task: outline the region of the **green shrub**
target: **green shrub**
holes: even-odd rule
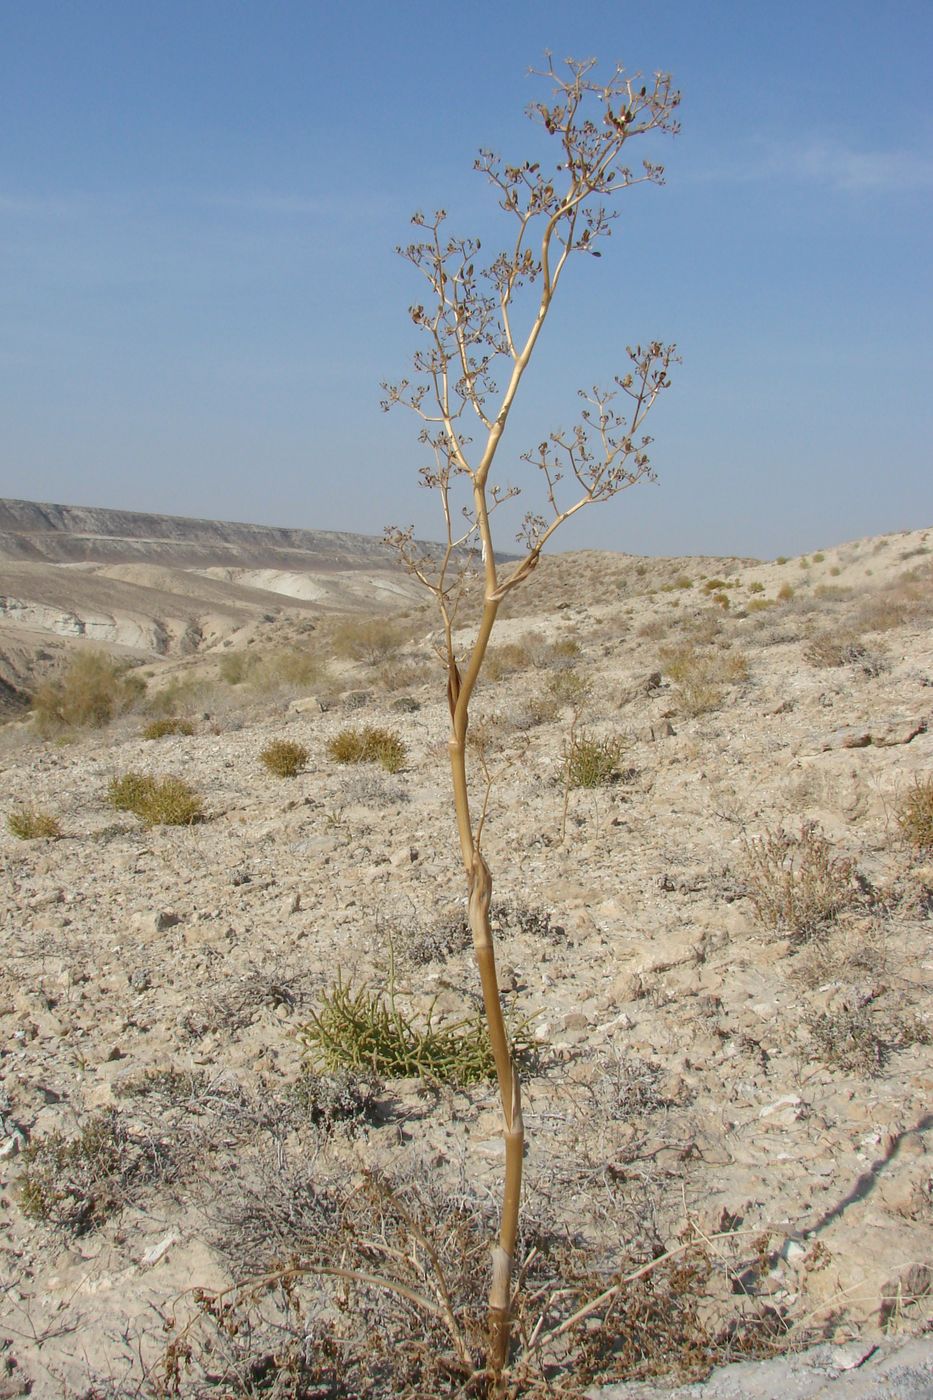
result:
[[[7,828],[12,835],[22,840],[29,840],[46,838],[53,839],[61,836],[61,828],[57,818],[42,809],[26,806],[13,809],[7,818]]]
[[[147,825],[189,825],[203,818],[203,806],[200,798],[186,781],[177,777],[170,776],[160,779],[130,771],[122,777],[113,779],[108,787],[108,800],[116,809],[130,811]]]
[[[593,788],[608,785],[619,777],[618,767],[624,750],[624,743],[617,738],[593,739],[583,734],[573,739],[567,755],[567,779],[570,787]]]
[[[126,663],[117,662],[102,651],[86,651],[76,655],[60,678],[48,681],[41,685],[33,698],[33,708],[40,731],[46,733],[69,728],[100,728],[131,708],[145,692],[145,680],[129,671]]]
[[[404,743],[398,735],[392,731],[376,727],[366,727],[360,730],[348,728],[341,731],[328,743],[328,754],[337,762],[351,764],[377,762],[390,773],[398,772],[403,766],[407,752]]]
[[[897,808],[896,817],[902,836],[917,851],[924,854],[933,852],[933,777],[921,778],[917,777],[912,786],[901,799]]]
[[[749,591],[753,594],[761,594],[764,590],[764,585],[760,581],[756,580],[749,584]]]
[[[292,741],[278,740],[270,743],[260,754],[260,760],[269,772],[281,777],[290,777],[295,776],[306,767],[309,755],[305,747]]]
[[[162,719],[152,721],[142,730],[142,737],[147,740],[155,740],[174,735],[192,736],[195,731],[193,722],[180,718],[167,717]]]
[[[813,563],[819,563],[824,562],[825,558],[825,554],[821,552],[813,553],[812,560]]]
[[[775,562],[779,565],[785,565],[788,561],[788,556],[778,556]]]
[[[447,1025],[436,1025],[430,1012],[421,1026],[397,1008],[394,997],[372,992],[363,987],[355,991],[339,978],[329,992],[322,994],[320,1007],[297,1035],[312,1061],[331,1071],[346,1068],[392,1078],[418,1077],[441,1082],[466,1084],[494,1078],[495,1068],[484,1017],[480,1013]],[[514,1049],[528,1048],[527,1026],[521,1025],[513,1038]]]

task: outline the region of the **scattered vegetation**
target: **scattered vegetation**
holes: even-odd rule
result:
[[[283,778],[295,776],[305,768],[309,755],[308,751],[302,744],[285,740],[276,740],[268,744],[259,755],[261,762],[270,773]]]
[[[878,1074],[882,1069],[887,1048],[880,1034],[877,1019],[869,1007],[841,1008],[821,1012],[810,1018],[808,1025],[816,1055],[826,1063],[848,1072],[871,1076]]]
[[[201,799],[189,784],[181,778],[170,776],[161,779],[131,771],[121,777],[112,779],[108,789],[108,799],[111,805],[120,810],[130,811],[148,826],[161,825],[189,825],[202,819],[204,813]]]
[[[244,685],[262,692],[267,692],[279,689],[301,689],[320,684],[326,677],[326,666],[314,652],[304,648],[292,647],[265,651],[245,649],[228,651],[222,654],[218,662],[219,675],[223,681],[232,686]]]
[[[923,855],[933,853],[933,776],[922,778],[918,776],[900,800],[896,810],[896,819],[902,836],[914,850]]]
[[[867,655],[867,649],[858,637],[850,633],[827,632],[816,633],[809,641],[804,649],[804,657],[812,665],[819,667],[839,667],[860,662]]]
[[[147,740],[154,740],[175,735],[190,736],[194,734],[195,728],[192,721],[177,717],[165,717],[151,722],[145,726],[142,732],[142,737]]]
[[[749,675],[748,659],[740,652],[720,652],[698,651],[691,640],[679,644],[660,648],[660,659],[663,670],[675,685],[674,697],[679,711],[689,717],[695,717],[719,708],[725,696],[725,684],[746,681]]]
[[[598,739],[581,734],[574,736],[568,747],[566,760],[567,768],[567,783],[574,788],[594,788],[610,784],[619,777],[619,765],[625,749],[625,744],[621,739],[614,737]]]
[[[145,681],[129,669],[128,665],[114,660],[103,651],[84,651],[74,657],[60,678],[43,683],[33,696],[33,709],[40,732],[46,734],[71,728],[102,728],[138,703],[145,692]]]
[[[54,815],[42,809],[29,806],[22,806],[15,809],[8,815],[6,824],[9,832],[19,840],[56,839],[62,835],[60,823]]]
[[[325,1136],[331,1136],[339,1128],[351,1137],[377,1121],[382,1084],[374,1074],[367,1072],[360,1073],[344,1068],[322,1073],[308,1066],[289,1090],[289,1098],[302,1117],[309,1121]]]
[[[329,741],[327,752],[336,762],[348,764],[378,763],[391,774],[397,772],[403,767],[407,753],[406,746],[398,734],[393,731],[377,727],[365,727],[361,729],[345,728]]]
[[[78,1235],[98,1225],[125,1204],[131,1188],[170,1174],[171,1162],[166,1145],[153,1139],[143,1139],[132,1133],[118,1113],[111,1111],[89,1118],[78,1135],[70,1138],[57,1131],[33,1138],[22,1152],[19,1185],[20,1208],[27,1217]]]
[[[361,987],[355,990],[339,978],[330,990],[322,995],[319,1007],[297,1034],[312,1061],[329,1070],[348,1068],[358,1071],[367,1070],[386,1078],[418,1077],[445,1083],[467,1084],[492,1078],[496,1072],[484,1019],[480,1014],[442,1025],[435,1022],[430,1011],[421,1026],[399,1009],[393,992],[387,996]]]
[[[405,631],[396,619],[348,617],[331,626],[327,640],[335,655],[376,666],[393,658],[400,652],[407,639]]]
[[[858,876],[854,859],[836,855],[831,844],[812,823],[805,823],[798,837],[781,831],[769,832],[745,845],[744,877],[749,895],[761,924],[768,929],[786,931],[792,939],[802,942],[817,937],[845,910],[852,908],[865,899],[865,888]]]
[[[540,633],[530,632],[518,639],[490,648],[484,666],[484,676],[489,680],[495,682],[514,674],[530,670],[558,669],[572,666],[580,655],[580,645],[572,638],[563,638],[549,643]]]

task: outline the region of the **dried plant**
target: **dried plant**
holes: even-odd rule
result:
[[[749,894],[759,919],[766,928],[785,931],[794,939],[802,942],[818,936],[844,911],[864,900],[864,888],[858,877],[854,860],[836,854],[831,844],[812,823],[805,823],[798,837],[779,831],[766,833],[745,845],[744,875]]]
[[[398,251],[425,280],[425,300],[410,307],[411,322],[425,339],[414,357],[414,376],[384,386],[384,408],[403,405],[421,420],[420,441],[429,460],[420,470],[421,483],[438,494],[446,530],[442,552],[418,548],[412,527],[386,531],[408,569],[433,594],[440,616],[451,725],[449,745],[455,812],[469,899],[468,908],[500,1095],[506,1148],[504,1197],[490,1293],[488,1365],[493,1393],[499,1393],[508,1354],[524,1140],[520,1085],[500,1003],[490,922],[491,876],[481,848],[486,802],[476,820],[471,809],[467,767],[467,735],[470,707],[502,601],[534,572],[543,550],[563,523],[590,505],[605,501],[651,475],[644,419],[668,384],[675,348],[654,340],[628,349],[630,368],[608,387],[579,391],[584,407],[574,429],[553,431],[522,457],[540,473],[544,509],[526,511],[518,536],[523,554],[499,567],[490,517],[518,492],[492,475],[503,432],[570,259],[597,255],[617,213],[609,205],[619,193],[641,182],[661,183],[664,170],[648,160],[637,175],[627,164],[628,142],[655,133],[675,133],[679,96],[664,73],[647,83],[617,67],[605,82],[597,79],[595,61],[571,61],[559,72],[549,57],[541,77],[551,85],[551,100],[532,102],[528,115],[558,147],[549,168],[533,159],[511,165],[489,150],[481,150],[474,166],[489,181],[512,228],[505,250],[481,257],[480,240],[448,233],[445,211],[414,215],[415,241]],[[462,656],[454,636],[476,591],[467,588],[474,551],[480,554],[483,588],[468,650]],[[475,757],[488,800],[489,768],[481,751]],[[504,366],[505,388],[500,390],[494,375]]]
[[[295,777],[305,768],[309,756],[307,748],[293,741],[279,740],[273,741],[264,748],[258,757],[268,772],[280,777]]]
[[[62,833],[60,823],[54,815],[42,809],[29,806],[21,806],[10,812],[6,821],[7,828],[12,835],[21,840],[48,839],[58,839]]]

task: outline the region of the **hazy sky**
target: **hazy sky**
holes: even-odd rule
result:
[[[933,201],[932,0],[565,0],[528,3],[358,0],[8,0],[0,9],[0,496],[377,533],[386,522],[414,523],[421,536],[439,537],[435,501],[417,486],[417,422],[401,411],[381,414],[379,380],[403,375],[417,339],[406,309],[421,297],[416,275],[392,250],[408,237],[411,211],[445,206],[453,228],[497,247],[494,193],[470,167],[481,144],[521,161],[540,138],[522,111],[541,91],[526,74],[546,50],[671,73],[683,94],[681,136],[663,145],[668,184],[631,189],[602,258],[572,264],[502,454],[501,477],[525,481],[518,455],[576,416],[576,390],[624,370],[624,345],[651,337],[678,341],[684,361],[652,420],[658,485],[640,486],[568,527],[557,548],[587,544],[646,553],[794,553],[872,533],[933,525],[931,215]]]

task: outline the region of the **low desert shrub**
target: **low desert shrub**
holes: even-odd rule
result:
[[[280,689],[302,689],[321,683],[326,674],[326,668],[319,657],[307,649],[292,647],[265,652],[256,650],[228,651],[219,658],[218,667],[221,679],[229,685],[244,685],[263,693]]]
[[[203,806],[200,798],[187,782],[173,775],[160,779],[135,772],[130,772],[112,780],[108,789],[109,803],[119,810],[129,810],[148,826],[161,825],[190,825],[203,818]]]
[[[767,929],[784,931],[795,941],[803,942],[819,936],[842,912],[864,901],[865,889],[857,874],[854,859],[836,855],[831,844],[812,823],[805,823],[798,837],[781,831],[767,832],[756,840],[746,843],[743,874],[748,893],[760,921]]]
[[[45,810],[29,806],[23,806],[13,810],[7,817],[7,829],[15,837],[21,840],[48,839],[58,838],[62,834],[60,824],[56,817]]]
[[[581,734],[574,737],[567,751],[567,780],[571,788],[594,788],[608,785],[619,777],[619,764],[625,749],[624,741],[615,737],[599,739]]]
[[[747,662],[741,664],[739,652],[727,660],[717,653],[697,651],[690,641],[679,645],[662,648],[660,654],[662,668],[675,685],[674,697],[679,711],[689,717],[695,717],[717,709],[725,697],[724,682],[745,680],[748,674]]]
[[[857,636],[851,633],[821,632],[811,637],[804,649],[804,659],[813,666],[831,668],[857,663],[867,655],[867,649]]]
[[[467,1084],[494,1078],[495,1068],[484,1017],[479,1013],[452,1023],[437,1024],[430,1011],[421,1025],[397,1008],[394,993],[387,996],[361,987],[356,990],[339,978],[321,997],[319,1007],[297,1034],[312,1063],[331,1071],[347,1068],[357,1071],[367,1070],[389,1079],[417,1077],[439,1082]],[[512,1041],[520,1048],[525,1028],[520,1026]]]
[[[761,594],[764,590],[764,584],[756,580],[749,583],[749,592],[753,594]]]
[[[335,655],[375,666],[387,661],[399,653],[407,639],[403,628],[398,622],[387,618],[347,617],[334,624],[330,629],[327,641]]]
[[[538,632],[530,632],[513,641],[504,643],[489,650],[484,667],[484,677],[488,680],[495,682],[514,674],[532,669],[540,670],[572,667],[580,653],[580,647],[576,640],[570,637],[549,641]]]
[[[287,1097],[303,1119],[311,1122],[324,1136],[331,1136],[339,1127],[349,1136],[354,1136],[367,1126],[378,1121],[378,1110],[382,1084],[372,1072],[356,1073],[344,1068],[322,1073],[308,1066],[291,1087]]]
[[[785,582],[778,588],[777,597],[778,600],[784,602],[790,601],[794,596],[794,589],[790,584]]]
[[[24,1216],[78,1235],[100,1224],[125,1204],[131,1188],[170,1174],[171,1163],[166,1148],[159,1141],[136,1137],[117,1113],[110,1110],[88,1119],[78,1135],[70,1138],[57,1131],[31,1139],[20,1157],[19,1202]]]
[[[879,1074],[883,1066],[887,1047],[880,1033],[876,1018],[868,1007],[830,1009],[812,1016],[807,1023],[816,1055],[827,1064],[848,1072],[871,1076]]]
[[[193,722],[182,718],[172,717],[167,717],[150,722],[142,731],[142,737],[147,740],[154,740],[175,735],[192,736],[195,731]]]
[[[347,728],[341,731],[329,742],[327,751],[331,758],[340,763],[352,764],[373,762],[378,763],[390,773],[398,772],[404,764],[407,752],[404,742],[395,732],[382,728],[368,726],[361,729]]]
[[[283,778],[295,776],[305,768],[309,757],[308,750],[302,745],[292,741],[276,740],[268,744],[259,755],[261,762],[270,773]]]
[[[917,777],[912,785],[901,798],[896,809],[896,819],[902,836],[914,850],[921,854],[933,853],[933,776],[923,778]]]
[[[47,733],[69,728],[100,728],[127,711],[140,700],[146,689],[145,681],[130,670],[126,664],[115,661],[102,651],[86,651],[75,656],[60,678],[43,683],[33,696],[33,709],[40,732]]]

